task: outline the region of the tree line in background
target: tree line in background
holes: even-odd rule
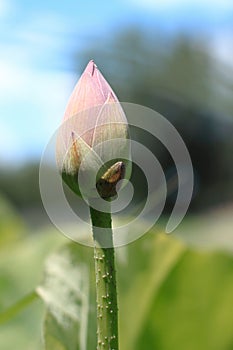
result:
[[[233,144],[233,102],[232,98],[233,84],[232,68],[223,66],[214,58],[208,45],[205,41],[182,36],[169,38],[157,32],[146,33],[137,29],[130,29],[118,34],[113,38],[107,37],[97,41],[98,45],[89,46],[75,53],[73,68],[75,72],[83,70],[87,62],[93,58],[119,97],[120,101],[135,103],[150,107],[165,116],[176,128],[185,142],[190,153],[195,173],[195,191],[191,209],[196,211],[230,201],[233,197],[233,168],[232,164]],[[39,191],[38,178],[39,165],[35,163],[26,165],[14,171],[0,171],[0,192],[11,200],[14,205],[20,209],[33,207],[42,208]],[[159,160],[168,178],[175,175],[174,164],[166,149],[158,142],[144,132],[135,128],[130,133],[149,148]],[[140,201],[146,193],[146,183],[141,171],[135,165],[133,173],[132,181],[136,187],[141,189],[134,200]],[[167,209],[169,210],[175,199],[175,191],[167,200]]]

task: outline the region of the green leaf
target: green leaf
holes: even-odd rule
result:
[[[41,333],[41,321],[43,317],[44,311],[43,305],[42,301],[38,297],[37,302],[32,303],[26,308],[16,315],[12,319],[8,319],[8,323],[1,324],[0,329],[0,349],[5,350],[11,350],[15,349],[20,350],[42,350]]]
[[[1,252],[0,257],[0,313],[22,298],[32,290],[34,289],[41,279],[41,275],[43,270],[43,261],[52,251],[67,240],[54,229],[43,229],[43,231],[28,235],[16,242],[16,244],[7,244]]]
[[[217,253],[201,253],[188,251],[179,262],[160,290],[158,297],[151,302],[147,320],[141,328],[140,333],[137,338],[137,346],[133,349],[137,350],[148,347],[166,350],[181,349],[198,350],[229,350],[233,348],[233,321],[232,306],[233,284],[232,279],[233,265],[233,261],[232,257]]]
[[[233,349],[233,319],[232,306],[233,284],[232,276],[233,272],[233,256],[217,252],[209,252],[193,250],[188,250],[172,236],[151,235],[149,234],[128,247],[121,248],[118,252],[120,265],[118,265],[120,310],[120,337],[121,350],[137,350],[148,349],[171,350],[177,349],[182,350],[207,350],[228,350]]]
[[[94,349],[96,344],[96,333],[95,322],[96,314],[95,307],[93,265],[93,251],[89,248],[80,246],[77,244],[73,243],[64,247],[57,253],[51,256],[46,265],[44,283],[36,289],[37,291],[46,304],[48,309],[45,319],[44,326],[44,335],[45,349],[52,350],[81,350]]]
[[[11,306],[7,309],[0,313],[0,325],[6,322],[14,317],[37,299],[38,297],[37,293],[33,291],[25,296],[19,300],[15,304]]]
[[[31,234],[26,234],[15,240],[8,241],[4,241],[3,247],[0,254],[0,319],[2,323],[0,329],[0,349],[9,350],[16,348],[20,350],[33,349],[41,350],[41,324],[45,309],[44,305],[39,297],[34,299],[35,293],[29,294],[41,280],[42,271],[44,259],[50,254],[52,250],[56,249],[67,241],[59,232],[50,226],[47,228],[43,227],[40,232],[38,231]],[[5,220],[6,226],[10,228],[12,216],[6,216]],[[7,230],[5,233],[0,231],[1,234],[7,235]],[[17,229],[21,227],[16,225]],[[10,222],[7,222],[8,217]]]
[[[153,234],[151,233],[127,247],[120,248],[118,252],[118,259],[122,266],[118,266],[119,281],[118,285],[120,294],[120,341],[122,349],[129,350],[136,348],[137,340],[142,328],[147,320],[148,315],[152,303],[156,297],[162,285],[176,264],[182,256],[185,250],[185,246],[181,243],[163,234]]]

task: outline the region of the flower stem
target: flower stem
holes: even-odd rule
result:
[[[95,244],[94,249],[96,284],[97,317],[97,350],[118,350],[118,311],[117,302],[116,279],[115,264],[113,242],[111,223],[111,213],[99,211],[90,206],[90,211],[93,229],[93,235]],[[101,246],[101,231],[99,228],[109,228],[108,246],[109,248],[105,248]],[[110,202],[106,202],[108,207],[110,208]],[[103,231],[102,236],[104,236]]]

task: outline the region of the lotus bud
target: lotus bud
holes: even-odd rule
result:
[[[58,132],[56,150],[56,154],[58,167],[66,184],[76,193],[82,196],[83,193],[90,198],[95,197],[98,193],[103,198],[108,198],[116,195],[116,186],[119,181],[125,178],[129,178],[131,171],[129,136],[128,124],[123,110],[115,94],[93,61],[90,61],[74,89],[67,106],[62,124]]]

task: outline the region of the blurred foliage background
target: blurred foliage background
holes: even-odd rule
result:
[[[131,18],[131,24],[118,22],[114,30],[98,32],[93,24],[91,36],[86,38],[84,33],[74,32],[72,38],[73,45],[69,52],[69,64],[59,69],[68,70],[75,78],[83,69],[92,57],[119,97],[120,101],[136,103],[150,107],[165,116],[177,129],[185,142],[190,153],[194,169],[195,181],[194,196],[188,213],[184,221],[171,237],[167,237],[162,233],[166,219],[173,207],[176,196],[176,189],[168,196],[162,219],[149,234],[127,247],[120,248],[117,253],[120,309],[120,325],[122,350],[156,348],[163,350],[178,349],[233,350],[233,340],[232,296],[233,290],[233,222],[232,218],[233,202],[233,167],[232,163],[233,147],[233,67],[220,61],[213,52],[213,44],[208,35],[182,30],[172,34],[164,31],[156,25],[144,26]],[[0,170],[0,313],[28,293],[41,282],[46,258],[59,247],[70,242],[60,235],[47,218],[40,196],[38,179],[39,173],[39,157],[35,156],[14,166],[1,162]],[[40,300],[0,326],[0,348],[10,350],[16,347],[20,350],[42,349],[41,331],[46,309]],[[168,180],[176,176],[173,162],[167,150],[156,140],[139,130],[131,129],[132,135],[150,148],[159,160]],[[133,205],[143,200],[146,193],[146,186],[140,171],[135,165],[131,181],[138,190]],[[74,250],[90,265],[91,249],[75,245]],[[62,349],[79,349],[78,345],[67,342]],[[54,290],[53,295],[54,300],[59,297]],[[93,299],[89,304],[94,308]],[[88,331],[95,332],[94,326]]]

